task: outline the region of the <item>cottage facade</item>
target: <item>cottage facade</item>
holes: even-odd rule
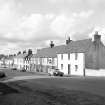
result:
[[[86,74],[84,74],[85,64],[85,60],[84,62],[85,58],[84,53],[70,53],[66,54],[67,53],[63,54],[59,54],[57,55],[58,57],[58,69],[60,69],[60,71],[64,72],[65,75],[78,75],[82,76]]]
[[[101,35],[100,35],[97,33],[95,33],[93,40],[91,39],[87,39],[75,41],[71,41],[70,38],[67,40],[66,41],[66,45],[54,46],[53,42],[51,42],[50,47],[46,48],[41,48],[43,49],[38,50],[36,54],[31,54],[29,55],[25,54],[21,54],[15,57],[14,59],[14,63],[17,67],[17,68],[21,69],[23,66],[27,71],[42,72],[46,72],[48,73],[49,68],[57,68],[63,72],[64,72],[65,75],[71,75],[88,76],[105,76],[105,47],[103,43],[101,41]]]
[[[11,68],[12,68],[14,63],[13,56],[11,56],[6,58],[5,59],[5,66]]]
[[[57,66],[58,63],[57,62],[57,53],[61,51],[65,46],[66,45],[57,46],[53,47],[55,46],[52,47],[52,44],[50,47],[46,48],[45,48],[38,50],[37,54],[35,56],[35,68],[36,70],[34,71],[48,72],[49,68],[57,68],[58,64]]]
[[[33,55],[34,54],[30,54],[30,56],[28,53],[27,56],[25,56],[24,60],[25,58],[24,63],[24,69],[27,71],[32,71],[32,61],[31,60],[33,59],[31,59]]]
[[[72,75],[91,76],[105,76],[105,47],[103,43],[101,41],[101,35],[100,35],[97,33],[95,33],[93,41],[92,39],[88,39],[75,41],[71,41],[65,48],[65,50],[61,51],[58,55],[57,53],[58,61],[58,68],[66,74]],[[75,59],[76,58],[78,59]]]
[[[20,70],[24,68],[25,58],[27,55],[28,54],[20,54],[14,57],[14,67],[15,67]]]

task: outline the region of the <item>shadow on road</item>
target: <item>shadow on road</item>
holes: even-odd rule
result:
[[[19,93],[19,91],[13,88],[8,86],[7,84],[1,83],[0,84],[0,95],[4,95],[14,93]]]

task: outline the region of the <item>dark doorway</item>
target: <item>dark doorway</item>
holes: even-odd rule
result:
[[[68,64],[68,72],[69,76],[70,74],[71,69],[70,64]]]

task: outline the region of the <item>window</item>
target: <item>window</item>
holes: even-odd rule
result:
[[[49,63],[49,59],[47,57],[47,65]]]
[[[75,53],[75,59],[76,61],[78,57],[78,53]]]
[[[68,60],[70,60],[70,52],[68,55]]]
[[[44,58],[42,58],[42,62],[44,63]]]
[[[78,65],[75,65],[75,71],[79,70],[78,69]]]
[[[61,54],[61,60],[63,60],[63,54]]]
[[[52,59],[49,59],[49,64],[53,63],[52,62]]]
[[[61,70],[63,70],[63,64],[61,64]]]

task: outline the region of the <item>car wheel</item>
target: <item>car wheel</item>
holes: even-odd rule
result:
[[[64,74],[60,74],[61,78],[63,75]]]
[[[48,75],[51,76],[51,74]]]
[[[56,76],[55,72],[53,75]]]

